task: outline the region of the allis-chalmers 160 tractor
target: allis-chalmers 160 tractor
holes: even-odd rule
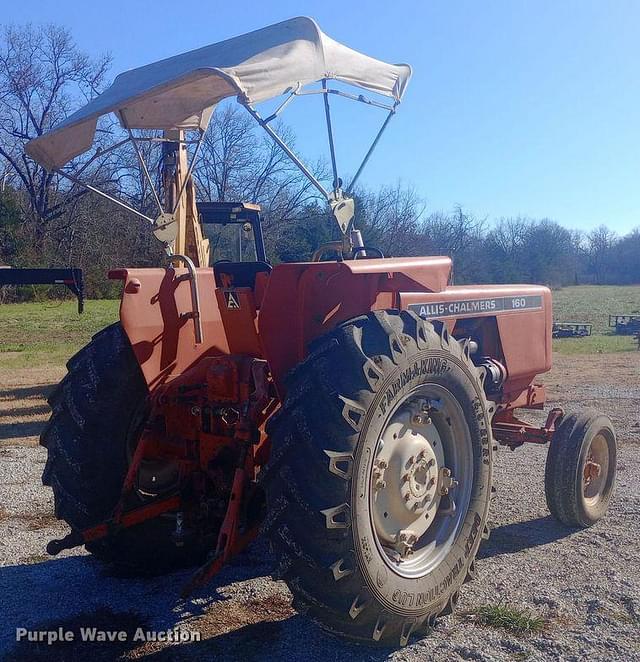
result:
[[[100,116],[114,112],[135,150],[151,186],[156,183],[142,157],[141,141],[161,142],[163,161],[157,218],[148,218],[170,256],[165,268],[116,268],[108,276],[123,282],[120,322],[106,328],[68,362],[68,373],[49,399],[53,412],[41,440],[49,454],[42,481],[54,490],[56,515],[70,524],[71,534],[48,545],[50,554],[82,544],[100,560],[132,572],[166,572],[185,565],[200,565],[185,593],[208,580],[262,531],[272,545],[278,566],[298,605],[327,629],[353,638],[401,644],[454,608],[462,583],[474,577],[477,548],[487,535],[494,455],[497,447],[550,442],[544,480],[549,511],[566,526],[587,527],[602,518],[608,506],[615,479],[616,441],[609,419],[593,411],[568,414],[552,408],[542,428],[516,418],[516,409],[544,409],[545,391],[534,378],[551,367],[551,291],[538,285],[453,286],[449,257],[384,258],[354,227],[354,205],[349,193],[404,93],[412,70],[370,58],[329,39],[311,19],[298,18],[121,74],[111,87],[60,125],[28,145],[28,155],[77,183],[93,162],[122,141],[77,160],[92,145]],[[191,170],[215,104],[233,95],[326,197],[342,238],[318,249],[312,262],[271,265],[264,251],[258,206],[239,203],[195,203]],[[334,181],[327,191],[270,125],[294,98],[318,93],[324,104]],[[329,102],[339,96],[387,110],[386,120],[350,185],[343,190],[337,171]],[[252,261],[218,259],[210,266],[207,232],[235,228],[256,250]],[[264,119],[254,104],[283,95],[283,101]]]

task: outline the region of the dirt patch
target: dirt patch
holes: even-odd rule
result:
[[[278,594],[263,597],[238,601],[227,600],[216,603],[214,607],[201,616],[193,619],[181,627],[198,634],[200,641],[186,645],[208,659],[220,659],[220,655],[227,655],[236,643],[241,643],[243,660],[252,659],[267,647],[274,638],[279,629],[275,624],[295,616],[296,612],[291,605],[291,600],[286,596]],[[131,659],[139,659],[166,649],[166,643],[149,642],[126,655]],[[241,633],[252,631],[251,636],[247,638]]]
[[[594,408],[605,413],[611,418],[620,444],[640,444],[640,352],[608,354],[585,356],[554,356],[554,365],[550,372],[542,376],[541,380],[546,386],[549,406],[561,405],[568,411],[584,407]]]

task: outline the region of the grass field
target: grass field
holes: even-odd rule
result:
[[[62,365],[79,349],[86,344],[94,333],[118,319],[119,301],[113,300],[86,301],[84,314],[78,315],[76,301],[49,301],[34,303],[10,304],[0,304],[0,368],[23,368],[32,365]]]
[[[118,319],[119,302],[112,300],[86,301],[84,315],[77,315],[75,301],[29,303],[0,305],[0,368],[22,368],[31,365],[62,365],[100,329]],[[640,286],[577,286],[554,291],[554,320],[593,323],[593,336],[581,339],[564,339],[554,340],[554,351],[564,354],[584,354],[632,351],[636,350],[636,343],[631,337],[612,335],[607,325],[609,314],[618,314],[640,312]]]
[[[625,314],[640,313],[640,285],[633,286],[578,286],[564,288],[553,292],[554,320],[560,322],[581,322],[593,324],[592,337],[558,339],[554,340],[554,352],[566,354],[585,354],[633,351],[637,349],[637,343],[631,336],[616,336],[608,326],[608,315],[613,314]]]

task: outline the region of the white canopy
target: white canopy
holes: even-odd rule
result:
[[[98,118],[113,111],[117,114],[123,127],[131,129],[205,129],[216,104],[224,98],[239,95],[241,101],[251,104],[281,95],[298,87],[325,79],[336,79],[400,101],[411,75],[410,66],[388,64],[353,50],[326,36],[312,18],[298,17],[240,36],[128,71],[118,76],[110,87],[51,131],[27,143],[26,153],[50,170],[59,168],[92,146]]]

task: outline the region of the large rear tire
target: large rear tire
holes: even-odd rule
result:
[[[52,414],[39,440],[48,454],[42,481],[53,489],[56,518],[66,521],[73,530],[81,530],[96,525],[109,517],[119,499],[131,456],[137,442],[144,418],[147,387],[127,337],[120,324],[116,323],[102,330],[67,363],[68,373],[49,397]],[[187,540],[181,548],[174,544],[171,535],[175,527],[175,514],[168,514],[87,545],[88,550],[102,561],[113,565],[118,571],[130,574],[161,574],[177,568],[201,562],[206,557],[207,547]]]
[[[462,346],[439,323],[436,328],[409,312],[377,311],[346,322],[315,343],[309,356],[290,376],[284,409],[271,423],[272,458],[263,476],[269,508],[264,528],[280,561],[278,572],[287,582],[298,604],[326,629],[359,640],[406,645],[411,634],[454,608],[461,584],[474,575],[474,560],[486,526],[491,492],[492,456],[490,413],[479,374]]]

